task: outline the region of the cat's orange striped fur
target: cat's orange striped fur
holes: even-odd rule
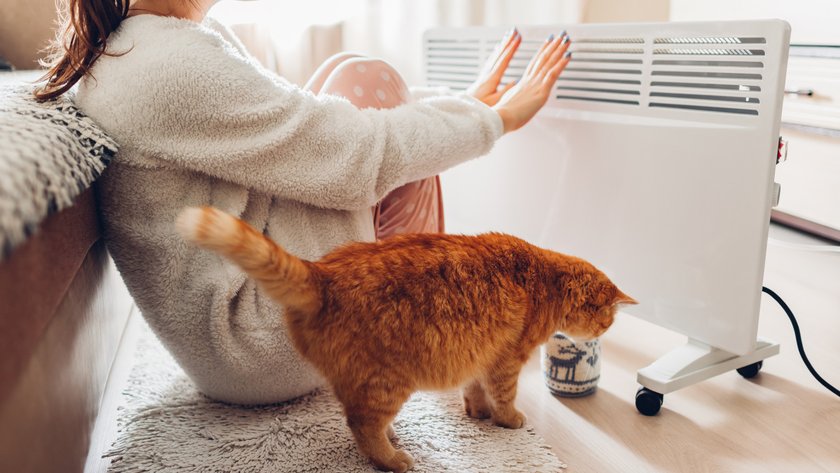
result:
[[[464,387],[465,411],[474,418],[492,418],[497,425],[519,429],[525,417],[514,407],[518,375],[533,349],[559,330],[580,339],[598,337],[612,324],[617,304],[636,302],[621,292],[604,274],[582,259],[540,249],[520,239],[504,234],[461,236],[438,234],[405,234],[374,243],[351,243],[334,250],[315,263],[298,259],[242,221],[213,208],[187,209],[178,217],[177,228],[186,239],[218,253],[238,264],[284,307],[287,325],[296,348],[326,377],[343,406],[349,426],[361,451],[380,469],[402,472],[412,467],[414,459],[404,451],[394,449],[389,439],[390,423],[413,391]]]

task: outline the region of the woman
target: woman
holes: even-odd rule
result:
[[[174,234],[174,217],[185,206],[212,205],[242,218],[300,257],[315,260],[334,247],[350,240],[372,240],[376,237],[370,208],[396,187],[432,177],[453,165],[487,153],[497,138],[524,125],[546,101],[556,79],[568,61],[568,38],[548,38],[521,80],[509,90],[497,91],[502,74],[521,40],[517,32],[507,38],[484,77],[467,96],[429,96],[428,91],[410,92],[397,72],[381,61],[347,56],[336,57],[318,71],[306,92],[260,67],[228,30],[204,16],[215,0],[136,0],[70,0],[64,46],[37,95],[44,99],[62,94],[79,82],[75,103],[121,144],[120,152],[97,185],[108,247],[134,299],[152,329],[203,393],[221,401],[248,404],[279,402],[307,393],[322,383],[316,372],[297,355],[286,335],[280,309],[239,272],[210,253],[190,247]],[[397,218],[383,208],[380,217]]]

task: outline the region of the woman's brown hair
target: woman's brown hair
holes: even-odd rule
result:
[[[60,96],[71,88],[88,73],[95,61],[105,53],[107,39],[128,14],[130,0],[61,0],[59,9],[61,27],[51,47],[50,58],[42,64],[50,69],[40,80],[46,82],[35,91],[35,97],[40,100],[48,100]]]

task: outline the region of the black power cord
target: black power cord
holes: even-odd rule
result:
[[[840,391],[821,377],[813,367],[805,353],[798,324],[793,313],[786,303],[773,291],[766,287],[762,287],[762,291],[766,293],[774,299],[782,308],[789,318],[792,324],[799,353],[804,363],[815,379],[823,385],[823,386],[834,394],[840,397]]]

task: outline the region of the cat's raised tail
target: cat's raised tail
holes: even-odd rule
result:
[[[224,256],[239,266],[265,289],[269,295],[289,309],[295,309],[307,313],[317,312],[322,304],[317,280],[313,276],[309,263],[290,254],[273,241],[240,219],[212,207],[201,208],[187,208],[180,213],[176,220],[176,229],[185,240]]]

